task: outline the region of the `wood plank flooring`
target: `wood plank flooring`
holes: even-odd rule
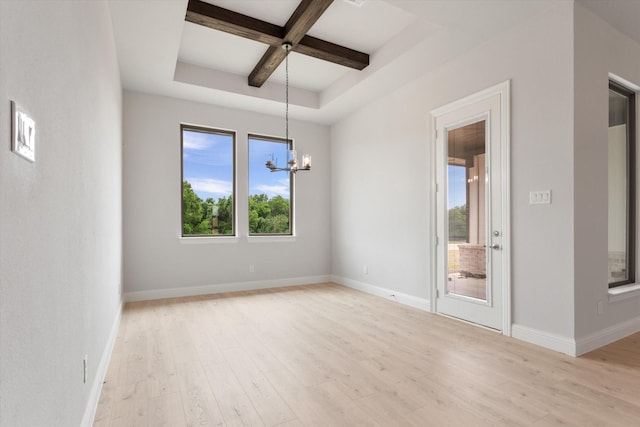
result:
[[[177,427],[190,426],[563,426],[640,426],[640,333],[579,358],[573,358],[447,318],[422,311],[333,284],[317,285],[134,303],[126,305],[93,426]]]

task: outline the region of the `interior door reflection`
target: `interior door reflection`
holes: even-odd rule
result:
[[[485,121],[481,121],[448,131],[447,146],[448,165],[447,170],[448,248],[447,293],[483,300],[486,300],[487,290],[487,252],[486,225],[486,195],[485,156],[486,152],[485,135]]]

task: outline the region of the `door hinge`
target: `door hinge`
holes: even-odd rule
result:
[[[439,289],[437,289],[436,288],[435,293],[436,298],[439,298],[440,294],[439,296]]]
[[[435,246],[438,246],[439,242],[438,236],[435,236]]]

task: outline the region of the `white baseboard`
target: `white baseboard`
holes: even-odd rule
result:
[[[219,284],[191,287],[178,288],[158,289],[144,291],[124,292],[124,302],[145,301],[150,300],[181,297],[205,295],[226,292],[245,291],[274,288],[297,285],[307,285],[327,282],[331,280],[331,276],[312,276],[308,277],[303,277],[283,279],[253,281]]]
[[[541,331],[520,325],[513,324],[512,329],[512,337],[557,351],[573,356],[578,356],[607,345],[632,334],[640,332],[640,316],[618,324],[617,324],[581,338],[573,339]]]
[[[91,389],[89,395],[89,397],[81,423],[81,427],[89,427],[93,426],[96,413],[103,384],[107,371],[119,328],[122,314],[122,308],[123,304],[121,303],[113,323],[108,339],[107,344],[100,359]]]
[[[576,340],[576,354],[581,355],[611,343],[635,333],[640,332],[640,317],[636,317],[636,318],[614,325],[597,332]]]
[[[577,340],[567,337],[516,324],[512,324],[511,337],[524,341],[572,356],[578,356],[613,342],[640,331],[640,316]],[[430,312],[430,303],[428,299],[421,298],[362,282],[335,275],[331,277],[331,281],[370,294],[378,296]]]
[[[417,297],[366,283],[334,275],[330,279],[335,283],[370,294],[382,297],[406,305],[426,311],[430,311],[430,301],[427,299]]]
[[[574,340],[563,336],[542,331],[532,328],[516,324],[512,324],[511,337],[518,339],[572,356],[576,356],[576,344]]]

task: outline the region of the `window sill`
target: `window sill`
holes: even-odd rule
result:
[[[282,235],[278,236],[248,236],[246,240],[250,243],[288,243],[296,241],[296,236],[286,235]]]
[[[208,236],[188,237],[180,236],[178,237],[180,244],[222,244],[237,243],[240,239],[236,236],[225,236],[213,237]]]
[[[609,302],[615,302],[624,300],[636,297],[640,297],[640,284],[636,283],[615,287],[608,290]]]

